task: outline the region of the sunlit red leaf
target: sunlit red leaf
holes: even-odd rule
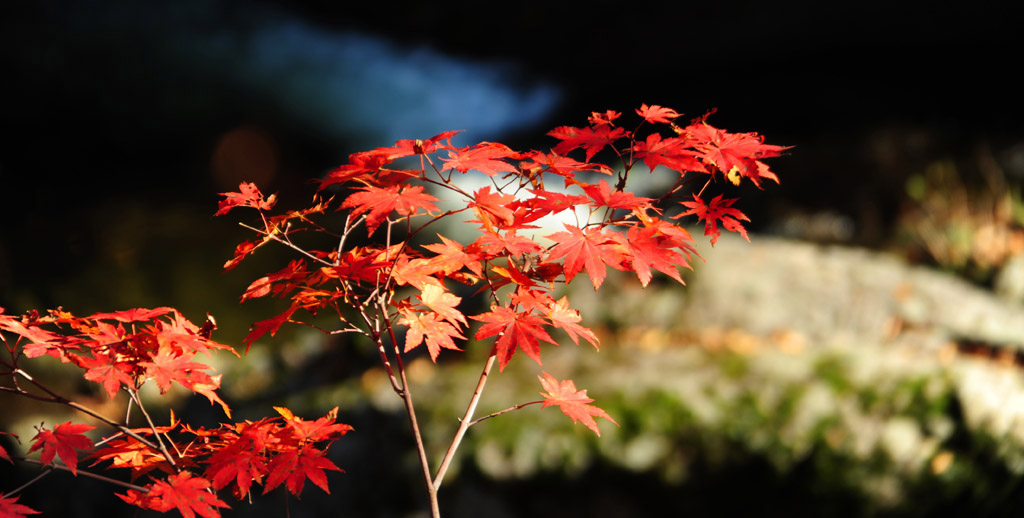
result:
[[[352,218],[357,217],[367,212],[366,225],[368,234],[372,235],[376,229],[387,217],[392,212],[397,212],[401,215],[406,216],[415,215],[419,209],[427,211],[438,211],[437,207],[431,202],[438,201],[435,197],[425,193],[423,186],[413,185],[409,186],[395,185],[390,185],[383,187],[369,186],[361,187],[360,191],[349,196],[342,204],[341,208],[352,208]]]
[[[690,209],[675,217],[681,217],[692,214],[698,216],[699,220],[705,222],[705,235],[711,236],[711,242],[713,246],[721,234],[718,228],[718,221],[721,220],[722,226],[731,231],[738,232],[744,239],[749,240],[746,230],[739,221],[749,221],[749,218],[737,209],[729,208],[737,199],[722,199],[722,194],[713,198],[710,204],[705,203],[703,199],[694,195],[694,201],[679,202]]]
[[[730,179],[734,184],[738,184],[741,177],[749,178],[757,187],[761,188],[761,179],[767,178],[778,183],[778,177],[759,159],[778,156],[788,147],[763,144],[763,137],[753,133],[730,133],[711,126],[700,121],[685,128],[684,133],[697,141],[695,147],[704,163],[714,166]]]
[[[87,437],[83,433],[95,428],[94,426],[65,422],[54,427],[52,431],[40,428],[28,453],[41,449],[40,460],[44,465],[49,465],[56,454],[72,473],[77,476],[78,449],[89,449],[93,447],[93,442]]]
[[[542,327],[548,324],[542,319],[525,312],[517,312],[503,306],[496,306],[489,313],[469,317],[485,323],[473,337],[478,340],[492,336],[500,335],[494,348],[499,361],[499,370],[503,371],[517,348],[523,349],[524,353],[539,364],[541,363],[539,345],[539,339],[552,344],[558,345]]]
[[[264,199],[263,195],[254,183],[242,182],[239,187],[240,192],[229,192],[220,194],[226,198],[218,203],[218,211],[213,215],[218,216],[225,214],[235,207],[250,207],[262,210],[270,210],[276,202],[276,194]]]
[[[554,300],[547,306],[545,314],[555,327],[561,328],[568,334],[575,344],[579,344],[579,337],[583,337],[597,349],[599,342],[597,337],[590,329],[580,326],[579,323],[582,319],[578,311],[569,307],[568,298],[564,296],[556,302]]]
[[[228,508],[229,506],[210,491],[211,483],[204,478],[195,476],[189,471],[182,472],[168,476],[166,480],[158,481],[149,486],[149,493],[143,493],[137,490],[131,489],[124,495],[117,494],[123,500],[133,505],[162,512],[177,509],[184,518],[194,518],[197,514],[205,518],[220,518],[219,508]]]
[[[559,406],[561,410],[575,422],[581,422],[599,436],[601,436],[594,417],[604,418],[618,425],[604,410],[592,405],[593,399],[587,397],[586,390],[577,390],[573,380],[560,381],[544,371],[542,376],[538,376],[544,390],[541,394],[545,399],[542,408],[554,405]]]
[[[649,123],[668,123],[672,120],[680,116],[675,110],[656,105],[649,106],[644,104],[635,112],[642,117]]]
[[[454,350],[461,350],[454,342],[452,338],[465,339],[458,329],[450,323],[443,320],[437,313],[429,312],[418,312],[404,311],[397,323],[408,327],[405,340],[405,352],[411,351],[425,341],[430,357],[435,362],[442,348]]]
[[[681,172],[690,171],[707,172],[698,157],[699,153],[688,147],[693,143],[688,139],[677,137],[663,139],[656,133],[652,133],[643,141],[637,141],[633,147],[636,159],[643,160],[650,170],[654,170],[657,166],[662,165],[670,169]]]
[[[501,227],[511,227],[514,223],[514,213],[508,206],[515,200],[515,196],[504,194],[498,192],[492,193],[489,185],[485,186],[474,193],[474,199],[468,203],[472,207],[479,220],[485,224],[488,228]]]
[[[264,490],[265,494],[283,483],[292,494],[296,496],[300,495],[307,478],[327,493],[330,493],[324,470],[344,471],[324,456],[323,452],[307,445],[300,450],[292,450],[279,454],[272,459],[268,467],[270,471]]]
[[[0,492],[0,518],[23,518],[28,515],[33,514],[39,514],[40,512],[32,509],[24,505],[16,503],[19,497],[20,496],[4,497],[2,492]]]
[[[284,419],[287,426],[292,433],[292,437],[297,443],[316,442],[327,440],[335,440],[353,429],[350,425],[342,423],[336,423],[338,407],[334,407],[323,416],[314,420],[306,420],[294,415],[292,411],[285,407],[274,406],[274,408]]]
[[[473,170],[479,171],[489,176],[493,176],[503,173],[515,172],[517,168],[503,159],[512,158],[519,158],[520,154],[512,150],[507,146],[499,143],[481,142],[475,146],[449,151],[449,158],[442,160],[446,169],[451,168],[463,173]]]
[[[613,191],[607,182],[603,178],[598,185],[585,185],[582,187],[589,197],[593,199],[598,205],[610,207],[608,208],[631,210],[648,205],[652,200],[649,198],[639,197],[629,192],[621,191]]]
[[[625,129],[608,125],[599,125],[594,128],[585,127],[579,128],[568,126],[562,126],[549,131],[548,135],[561,140],[552,150],[557,154],[564,155],[578,148],[584,148],[586,152],[586,161],[589,162],[600,150],[626,135]]]
[[[96,313],[86,318],[95,319],[111,319],[117,321],[126,323],[151,320],[156,317],[169,313],[175,312],[174,308],[166,307],[153,308],[155,309],[135,308],[121,311],[106,313]]]
[[[578,272],[585,268],[595,289],[598,289],[607,275],[605,264],[621,270],[621,263],[626,259],[616,234],[606,234],[598,228],[588,228],[585,232],[576,227],[566,224],[564,226],[568,232],[559,232],[545,237],[559,243],[549,252],[549,261],[564,257],[564,269],[566,282],[570,282]]]
[[[113,399],[119,391],[122,385],[129,387],[135,387],[135,381],[131,374],[133,368],[129,363],[119,362],[109,355],[97,354],[96,357],[77,356],[77,361],[80,367],[87,369],[84,378],[102,385],[110,398]]]

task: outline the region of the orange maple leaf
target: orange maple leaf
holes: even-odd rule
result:
[[[589,404],[594,400],[587,397],[586,390],[578,390],[572,380],[560,381],[544,371],[542,376],[537,376],[546,392],[540,392],[544,399],[542,408],[554,405],[559,406],[561,410],[575,422],[581,422],[600,437],[600,432],[593,417],[602,417],[619,426],[617,422],[613,419],[602,409]]]
[[[373,186],[361,187],[361,191],[351,195],[342,203],[341,208],[353,208],[352,217],[357,217],[364,213],[368,213],[366,223],[368,234],[372,235],[376,229],[387,217],[393,210],[404,216],[416,215],[418,209],[429,211],[439,211],[432,202],[439,200],[435,197],[425,193],[422,186],[415,185],[411,186],[391,185],[382,188]]]

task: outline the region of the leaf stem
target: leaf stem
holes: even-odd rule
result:
[[[470,422],[468,426],[472,426],[480,422],[500,415],[505,413],[523,408],[530,405],[544,403],[544,400],[537,400],[526,403],[518,404],[513,406],[490,414],[476,419]]]

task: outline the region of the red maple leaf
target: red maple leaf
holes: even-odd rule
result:
[[[215,489],[221,489],[234,481],[237,488],[236,496],[241,498],[248,494],[253,482],[260,482],[269,471],[268,463],[263,451],[267,443],[271,440],[270,433],[275,427],[273,423],[265,419],[254,423],[248,422],[239,424],[236,437],[228,442],[208,460],[209,465],[204,473]]]
[[[5,498],[2,492],[0,492],[0,518],[23,518],[28,515],[33,514],[39,514],[40,512],[32,509],[24,505],[15,503],[20,496],[16,496]]]
[[[228,504],[219,499],[209,491],[211,484],[207,479],[195,476],[189,471],[182,472],[168,476],[166,480],[158,481],[149,486],[147,494],[131,488],[126,495],[117,494],[120,498],[130,504],[143,508],[166,512],[172,509],[177,509],[184,518],[195,518],[196,514],[205,518],[220,518],[220,511],[216,508],[229,508]]]
[[[580,147],[584,148],[586,152],[586,161],[589,162],[600,150],[626,135],[624,128],[613,127],[609,124],[603,124],[593,128],[586,127],[580,128],[568,126],[561,126],[550,131],[546,135],[562,140],[551,150],[555,153],[564,155]]]
[[[588,121],[592,126],[609,125],[613,124],[613,121],[619,117],[621,113],[611,110],[606,110],[604,113],[594,112],[588,117]]]
[[[232,258],[223,264],[224,271],[229,271],[233,269],[246,257],[257,248],[258,244],[255,242],[246,241],[237,245]]]
[[[225,214],[235,207],[239,206],[256,208],[262,210],[268,210],[272,208],[276,202],[276,194],[272,195],[268,198],[264,199],[263,195],[254,183],[242,182],[239,187],[240,192],[219,193],[226,198],[220,201],[215,216],[219,216]]]
[[[579,344],[578,337],[581,336],[598,349],[599,341],[595,334],[589,329],[579,325],[581,318],[578,310],[573,309],[569,307],[567,297],[564,296],[556,302],[552,300],[546,309],[546,315],[553,325],[566,331],[575,344]]]
[[[667,275],[685,285],[677,269],[678,266],[688,267],[687,257],[673,249],[681,245],[689,247],[689,243],[679,243],[661,234],[658,227],[633,227],[628,230],[626,243],[631,256],[631,266],[641,282],[642,286],[646,287],[652,278],[651,267]]]
[[[491,193],[490,186],[485,186],[474,193],[474,198],[468,204],[483,224],[489,229],[496,227],[510,227],[514,224],[515,216],[509,206],[515,199],[514,195],[503,194],[499,192]]]
[[[391,275],[397,285],[411,285],[421,290],[430,285],[439,285],[441,281],[433,275],[438,273],[437,265],[425,258],[417,258],[409,259],[409,255],[403,254],[396,260],[392,268]]]
[[[352,430],[350,425],[342,423],[335,423],[339,407],[335,407],[323,416],[314,420],[306,420],[296,416],[286,407],[275,406],[274,408],[284,419],[290,432],[293,443],[317,442],[327,440],[334,440]]]
[[[0,444],[0,459],[4,459],[13,464],[13,461],[4,447]],[[0,434],[13,436],[12,437],[20,443],[20,440],[17,434],[4,432],[0,432]]]
[[[680,172],[691,171],[706,172],[705,168],[697,158],[700,154],[687,147],[692,143],[689,139],[674,137],[663,140],[659,134],[653,133],[647,136],[646,141],[639,141],[634,144],[633,149],[636,158],[644,161],[652,172],[659,165],[663,165],[669,168]]]
[[[424,312],[402,311],[402,317],[398,319],[398,324],[408,326],[405,342],[405,353],[413,350],[425,340],[427,348],[431,358],[434,362],[442,349],[462,350],[454,344],[453,338],[465,339],[458,329],[436,313],[430,312]]]
[[[204,354],[211,358],[211,349],[227,350],[237,355],[231,346],[219,343],[209,339],[210,334],[217,327],[209,313],[203,328],[198,327],[175,310],[173,314],[173,320],[157,320],[156,325],[146,330],[154,336],[161,347],[172,347],[185,353],[196,354]]]
[[[545,237],[559,244],[551,249],[548,259],[553,260],[564,257],[564,275],[567,283],[584,267],[594,286],[595,290],[599,288],[606,276],[606,264],[618,269],[623,269],[621,265],[626,258],[617,235],[604,233],[598,228],[590,228],[585,232],[576,227],[567,224],[563,225],[569,232],[559,232]]]
[[[640,108],[636,110],[636,113],[644,118],[646,122],[653,123],[670,123],[672,119],[676,118],[681,115],[674,110],[657,105],[650,105],[642,104]]]
[[[606,174],[612,174],[612,169],[603,164],[596,164],[581,162],[575,160],[571,158],[554,153],[547,154],[537,151],[533,151],[526,155],[529,160],[522,162],[521,169],[526,170],[530,170],[535,167],[541,168],[541,172],[551,172],[569,178],[574,177],[578,171],[597,171]]]
[[[367,186],[361,187],[361,191],[351,195],[342,203],[341,208],[353,208],[351,216],[355,218],[364,213],[368,213],[366,223],[368,234],[372,235],[376,229],[387,217],[393,210],[404,216],[416,215],[418,209],[429,211],[438,211],[437,207],[431,203],[439,199],[423,192],[424,187],[416,185],[410,186],[390,185],[385,187]]]
[[[40,460],[44,465],[49,465],[56,454],[75,476],[77,475],[78,449],[89,449],[93,447],[93,442],[82,433],[96,428],[94,426],[65,422],[56,426],[52,431],[41,428],[33,439],[33,444],[29,450],[30,453],[42,448]]]
[[[600,432],[593,417],[602,417],[618,425],[604,410],[592,405],[593,399],[587,397],[586,390],[577,390],[573,380],[560,381],[544,371],[542,376],[537,376],[546,392],[540,392],[544,399],[542,408],[554,405],[559,406],[561,410],[575,422],[581,422],[600,437]]]
[[[779,183],[778,177],[759,159],[778,156],[788,147],[763,144],[763,137],[753,133],[730,133],[701,122],[691,125],[684,129],[683,133],[698,141],[694,146],[700,155],[702,161],[717,168],[733,183],[738,185],[741,177],[749,178],[760,189],[761,179],[766,178]]]
[[[197,383],[202,384],[211,384],[212,378],[203,371],[212,368],[204,364],[190,361],[187,355],[181,354],[168,347],[162,347],[157,354],[152,357],[150,361],[143,361],[138,364],[145,368],[146,376],[153,379],[157,384],[161,394],[165,394],[171,388],[172,382],[176,381],[187,388],[190,388]]]
[[[502,159],[509,158],[517,159],[522,156],[504,144],[489,142],[482,142],[474,146],[449,151],[449,158],[443,160],[445,168],[455,169],[462,173],[466,173],[470,170],[477,170],[489,176],[494,176],[503,172],[507,173],[516,172],[516,167]]]
[[[326,458],[322,451],[308,445],[299,450],[290,450],[275,456],[271,461],[268,467],[270,471],[263,493],[265,494],[283,483],[293,495],[299,496],[307,478],[326,492],[330,493],[324,470],[344,471]]]
[[[133,481],[140,476],[158,468],[171,472],[165,458],[162,453],[133,438],[124,438],[109,440],[106,447],[97,451],[90,455],[90,459],[95,459],[94,465],[104,461],[111,461],[110,468],[129,468],[132,472],[131,477]]]
[[[438,234],[442,242],[433,244],[424,245],[424,247],[438,255],[430,258],[431,264],[446,275],[450,275],[466,267],[478,276],[482,276],[481,255],[470,250],[458,243]]]
[[[583,189],[587,195],[600,205],[615,209],[619,209],[632,210],[647,205],[652,200],[649,198],[636,196],[632,193],[621,191],[612,191],[608,183],[603,178],[598,185],[587,185],[581,184]]]
[[[464,326],[468,325],[463,313],[456,309],[462,299],[459,297],[445,290],[441,285],[431,284],[423,287],[422,291],[418,296],[423,304],[430,308],[435,313],[455,326],[460,323]]]
[[[369,176],[377,172],[385,165],[389,164],[393,159],[394,154],[384,150],[374,150],[350,154],[348,163],[338,167],[327,174],[320,183],[318,192],[330,186],[356,180],[365,182]]]
[[[274,291],[278,295],[287,292],[294,288],[295,284],[292,282],[285,282],[284,285],[275,290],[272,290],[276,282],[304,279],[307,273],[305,266],[305,262],[301,260],[292,260],[286,267],[272,274],[259,278],[251,283],[241,297],[239,301],[244,302],[249,299],[259,298],[270,294]]]
[[[542,248],[533,240],[517,234],[515,229],[503,233],[485,231],[483,235],[475,242],[483,252],[492,256],[500,256],[506,254],[516,258],[523,256],[525,254],[541,252]]]
[[[711,204],[706,204],[702,198],[694,195],[694,202],[679,202],[690,209],[676,216],[677,218],[692,214],[697,215],[699,219],[705,221],[705,235],[711,236],[711,242],[714,246],[721,233],[718,228],[718,220],[722,221],[722,226],[728,230],[736,232],[749,241],[746,229],[742,225],[739,220],[750,221],[748,217],[738,210],[730,207],[738,199],[728,199],[722,200],[723,195],[719,195],[712,199]]]
[[[151,320],[156,317],[169,313],[175,312],[174,308],[166,307],[153,308],[155,309],[135,308],[121,311],[106,313],[96,313],[86,318],[93,319],[110,319],[126,323]]]
[[[253,324],[249,333],[242,341],[246,346],[247,354],[253,342],[265,334],[269,333],[273,337],[283,324],[289,321],[290,318],[299,307],[298,305],[293,303],[287,310],[276,316],[269,319],[257,322]]]
[[[450,147],[450,139],[461,131],[458,130],[452,130],[443,132],[425,140],[421,139],[407,139],[397,140],[393,147],[385,148],[378,148],[374,151],[384,154],[393,160],[407,156],[419,154],[427,154],[435,152],[439,148]],[[438,143],[443,140],[449,141],[447,145]]]
[[[517,347],[539,364],[541,364],[539,345],[539,339],[552,344],[558,345],[541,326],[548,325],[544,320],[527,312],[517,312],[503,306],[496,306],[490,312],[470,317],[475,320],[487,323],[480,328],[473,337],[478,340],[496,335],[501,335],[494,346],[499,362],[499,370],[502,371],[509,362]]]
[[[127,387],[135,387],[135,381],[131,374],[133,368],[129,363],[116,361],[111,355],[95,353],[96,357],[77,356],[77,362],[80,367],[87,369],[84,379],[102,384],[110,399],[115,397],[120,389],[122,384]]]

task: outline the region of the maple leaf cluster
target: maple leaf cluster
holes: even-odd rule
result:
[[[597,348],[599,336],[581,324],[582,318],[556,290],[584,272],[596,291],[605,280],[608,268],[633,272],[646,287],[657,270],[682,284],[679,268],[688,268],[695,253],[693,237],[675,219],[695,214],[714,244],[723,228],[746,236],[746,216],[719,195],[708,204],[702,196],[708,185],[736,186],[745,178],[761,189],[764,180],[779,181],[762,160],[783,153],[784,147],[766,144],[754,133],[732,133],[713,127],[702,117],[685,126],[676,124],[680,114],[669,108],[645,104],[635,111],[643,119],[634,130],[619,125],[619,112],[592,113],[585,127],[560,126],[547,134],[558,141],[549,151],[517,151],[493,141],[460,148],[450,142],[457,132],[449,131],[424,140],[401,140],[390,146],[352,154],[347,161],[320,180],[313,207],[274,216],[261,208],[268,203],[254,186],[243,184],[239,193],[226,193],[219,215],[235,207],[257,208],[263,226],[256,240],[241,244],[225,268],[232,268],[264,243],[276,241],[302,254],[281,270],[250,283],[241,300],[273,295],[292,301],[284,312],[254,324],[244,342],[248,346],[268,333],[273,336],[285,322],[303,323],[299,309],[314,315],[328,309],[343,325],[333,332],[359,332],[377,344],[397,390],[399,386],[386,353],[389,342],[399,356],[423,346],[435,363],[443,350],[459,351],[470,335],[474,340],[495,339],[491,354],[503,371],[518,350],[541,365],[542,344],[557,344],[554,330],[561,330],[577,345],[581,337]],[[626,189],[640,163],[675,176],[674,185],[659,197],[640,196]],[[463,244],[428,229],[444,218],[457,218],[476,226],[478,237]],[[299,244],[300,232],[326,233],[336,238],[336,246],[323,250]],[[463,300],[473,289],[489,297],[490,310],[477,314],[463,313],[475,303]],[[345,213],[345,225],[329,229],[313,220],[333,212]],[[563,229],[534,237],[543,228],[538,220],[554,216],[563,219]],[[489,184],[471,191],[461,179],[472,172],[482,175]],[[594,160],[602,154],[616,157],[622,165],[616,169]],[[439,209],[439,195],[456,202],[454,209]],[[396,337],[395,328],[405,328],[404,340]],[[482,323],[471,333],[469,321]]]
[[[216,393],[222,376],[207,374],[212,367],[192,360],[198,354],[210,355],[211,351],[220,349],[232,351],[231,347],[208,339],[213,325],[211,320],[201,329],[172,308],[162,307],[153,309],[136,309],[78,317],[62,310],[51,310],[46,316],[33,311],[22,316],[7,315],[0,307],[0,329],[26,340],[16,352],[30,358],[47,355],[83,368],[85,380],[100,384],[111,400],[122,390],[137,391],[147,380],[153,380],[164,395],[175,383],[216,403],[230,416],[230,408]],[[62,328],[70,331],[62,334]]]
[[[724,228],[747,238],[746,217],[723,192],[746,181],[761,189],[766,180],[779,181],[763,160],[780,154],[787,148],[765,144],[758,134],[729,132],[709,125],[706,115],[683,125],[676,122],[682,115],[670,108],[644,104],[634,112],[640,119],[632,129],[621,125],[619,111],[592,112],[584,127],[561,126],[547,133],[557,142],[547,151],[518,151],[495,141],[460,147],[452,144],[455,130],[358,153],[321,179],[310,207],[273,214],[277,200],[248,181],[222,196],[215,216],[245,208],[258,213],[254,239],[240,243],[223,267],[229,271],[269,242],[292,249],[298,256],[280,269],[251,281],[239,300],[275,297],[288,301],[282,312],[254,323],[241,343],[247,347],[289,323],[305,324],[331,334],[358,333],[375,345],[394,391],[405,403],[434,518],[440,516],[436,493],[468,426],[527,405],[558,406],[568,417],[600,435],[596,417],[618,424],[572,381],[541,371],[542,400],[519,404],[478,419],[472,418],[493,364],[502,372],[518,351],[541,366],[543,350],[564,335],[578,346],[581,339],[597,348],[601,341],[560,289],[578,277],[585,275],[596,292],[604,283],[610,269],[633,273],[645,288],[657,272],[683,284],[681,273],[696,255],[694,238],[677,220],[694,215],[714,245]],[[260,484],[263,494],[280,487],[299,497],[307,480],[328,493],[327,471],[342,471],[325,456],[330,445],[353,428],[336,421],[337,408],[320,418],[306,421],[277,406],[279,416],[198,429],[171,418],[168,426],[156,426],[143,406],[138,390],[151,380],[163,395],[177,385],[220,406],[229,419],[230,407],[217,393],[221,380],[201,358],[216,350],[235,350],[212,340],[213,318],[198,327],[171,307],[75,316],[61,309],[10,316],[0,307],[0,336],[8,355],[0,360],[0,375],[12,379],[0,391],[72,407],[116,430],[93,443],[94,426],[69,422],[38,429],[28,453],[39,452],[39,464],[89,476],[93,467],[128,471],[121,500],[141,508],[214,518],[228,505],[216,495],[222,489],[244,499]],[[434,361],[477,342],[489,343],[490,353],[465,414],[436,472],[432,475],[406,374],[405,359],[423,351]],[[22,360],[47,357],[77,366],[112,399],[126,393],[146,418],[148,427],[131,428],[52,391],[21,368]],[[630,179],[642,174],[668,174],[672,185],[663,192],[642,194],[629,190]],[[453,218],[472,225],[477,234],[461,243],[437,232],[435,222]],[[0,518],[21,518],[36,513],[11,494],[0,493]],[[471,189],[463,178],[473,174],[487,183]],[[545,226],[552,217],[562,223],[553,230]],[[1,460],[16,460],[0,446]],[[337,324],[322,325],[324,312]],[[614,158],[615,168],[597,159]],[[82,469],[81,454],[93,464]]]
[[[128,469],[132,483],[126,494],[119,495],[124,501],[142,508],[165,511],[176,509],[185,517],[215,518],[226,505],[214,492],[227,487],[239,500],[248,495],[253,484],[263,484],[264,494],[282,485],[298,497],[307,479],[329,493],[325,470],[342,471],[324,455],[329,445],[352,429],[348,424],[336,423],[337,408],[317,420],[303,420],[285,408],[277,408],[279,417],[222,425],[216,429],[192,428],[177,421],[171,413],[171,425],[129,429],[79,405],[77,407],[116,429],[115,433],[95,443],[87,434],[97,427],[64,421],[51,429],[41,424],[27,453],[40,452],[39,464],[58,467],[78,476],[81,452],[94,463],[89,467],[108,462],[106,469]],[[18,364],[25,358],[49,356],[84,369],[84,378],[100,385],[111,399],[125,391],[141,407],[138,390],[151,379],[163,395],[175,383],[218,404],[230,418],[230,408],[217,394],[221,377],[208,375],[209,365],[194,361],[196,355],[232,348],[209,339],[214,326],[212,317],[200,328],[172,308],[138,309],[78,317],[59,309],[42,316],[36,310],[20,316],[6,314],[0,307],[0,338],[7,347],[8,359],[0,359],[0,374],[22,377],[49,395],[27,392],[15,380],[14,387],[0,386],[2,390],[49,402],[73,404],[28,375]],[[0,492],[0,518],[15,518],[37,512]],[[14,462],[8,452],[0,446],[0,459]],[[141,478],[149,482],[139,486]]]

